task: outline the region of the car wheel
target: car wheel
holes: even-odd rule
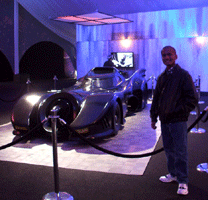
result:
[[[118,102],[116,102],[115,107],[113,114],[113,135],[116,135],[121,128],[121,110],[119,105]]]
[[[77,103],[75,98],[70,94],[63,92],[64,93],[59,93],[52,95],[41,103],[38,109],[37,114],[39,119],[37,119],[41,122],[46,119],[51,115],[51,110],[57,110],[57,116],[62,119],[68,124],[70,124],[75,118],[79,110],[79,107]],[[68,137],[69,135],[68,129],[60,123],[60,119],[57,122],[57,137],[62,138]],[[52,133],[51,123],[51,119],[50,119],[42,125],[42,133],[40,133],[50,137]]]
[[[73,112],[72,105],[70,101],[66,99],[59,99],[55,100],[49,104],[46,110],[46,116],[48,117],[50,115],[50,111],[53,109],[58,109],[57,115],[62,119],[69,124],[73,121]],[[59,119],[57,122],[57,135],[59,138],[63,137],[68,134],[65,127],[62,124],[61,126]],[[43,128],[45,129],[46,133],[47,131],[50,135],[52,131],[51,127],[51,123],[50,121],[43,126]]]

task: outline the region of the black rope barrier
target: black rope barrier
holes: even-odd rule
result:
[[[190,132],[191,129],[201,120],[208,110],[208,105],[199,116],[194,122],[188,129],[187,131]]]
[[[30,131],[23,135],[19,138],[14,141],[12,141],[12,142],[7,144],[0,147],[0,150],[2,150],[12,146],[24,140],[30,136],[34,130],[38,129],[42,124],[41,122],[40,124],[39,124],[32,129]]]
[[[83,136],[78,133],[69,125],[62,119],[60,119],[63,124],[67,126],[68,129],[82,140],[88,144],[96,149],[105,153],[113,155],[118,157],[129,158],[139,158],[151,156],[159,153],[165,150],[163,149],[165,148],[161,148],[152,152],[147,153],[138,155],[135,155],[123,154],[111,151],[103,148],[90,141]],[[204,110],[191,126],[187,129],[187,132],[191,132],[190,131],[202,118],[206,113],[208,111],[208,107],[207,106]]]
[[[111,151],[103,148],[97,145],[83,136],[78,133],[69,125],[62,119],[59,118],[59,119],[63,125],[65,125],[69,130],[71,132],[77,136],[82,140],[88,144],[96,149],[105,153],[120,157],[127,158],[139,158],[151,156],[159,153],[165,150],[163,149],[165,148],[161,148],[152,152],[147,153],[138,155],[135,155],[123,154]],[[4,149],[16,144],[21,141],[22,141],[32,134],[32,132],[38,128],[49,119],[46,119],[32,129],[27,133],[20,138],[12,142],[7,144],[0,147],[0,150]],[[206,113],[208,110],[208,105],[194,122],[187,130],[187,132],[191,132],[190,131],[202,118]]]
[[[109,154],[119,157],[128,158],[138,158],[145,157],[149,156],[154,155],[163,151],[164,149],[162,148],[153,152],[139,155],[131,155],[123,154],[111,151],[103,148],[90,141],[83,136],[78,133],[72,128],[67,124],[66,123],[67,128],[82,140],[89,144],[91,146],[98,150],[103,152]]]
[[[208,113],[206,117],[204,118],[206,119],[200,120],[204,123],[208,121]]]

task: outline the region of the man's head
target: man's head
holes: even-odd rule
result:
[[[167,67],[169,69],[174,66],[175,66],[175,62],[177,58],[176,50],[173,47],[169,46],[165,46],[162,50],[161,52],[163,64],[164,63]]]

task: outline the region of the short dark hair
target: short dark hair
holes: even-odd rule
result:
[[[171,48],[174,52],[176,55],[176,51],[174,47],[170,46],[166,46],[162,48],[164,49],[161,50],[161,54],[163,50],[169,48]]]

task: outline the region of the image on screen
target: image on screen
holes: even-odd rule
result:
[[[116,67],[121,68],[132,68],[134,67],[133,62],[133,52],[112,52],[111,54],[113,58],[113,60],[112,60]]]

